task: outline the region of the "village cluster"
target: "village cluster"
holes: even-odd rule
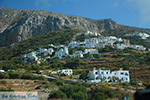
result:
[[[97,38],[93,37],[95,38],[86,39],[82,42],[78,41],[72,41],[66,46],[62,45],[56,46],[52,44],[49,44],[48,47],[50,48],[39,48],[38,51],[36,51],[26,54],[23,55],[22,58],[26,63],[28,63],[30,62],[31,64],[38,63],[45,61],[50,58],[54,58],[57,57],[60,59],[62,59],[66,56],[70,58],[84,58],[84,54],[88,54],[92,55],[95,54],[99,54],[98,48],[105,48],[106,45],[110,46],[115,49],[120,49],[131,48],[139,50],[146,50],[146,48],[140,45],[131,45],[129,40],[124,39],[115,37],[116,36],[103,37],[99,34],[95,32],[94,33],[89,31],[88,30],[85,34],[85,35],[89,35],[100,36]],[[88,78],[87,83],[91,83],[95,82],[97,83],[102,81],[111,82],[122,82],[120,83],[126,82],[130,82],[129,71],[125,71],[121,69],[117,71],[113,71],[102,69],[97,70],[94,68],[93,70],[88,73]],[[73,75],[73,70],[71,69],[62,69],[64,70],[59,70],[54,74],[63,75],[61,74],[69,75]],[[130,35],[126,34],[125,36],[141,36],[142,39],[147,39],[145,38],[150,37],[145,33],[135,33]],[[69,49],[76,49],[77,51],[76,50],[74,54],[69,54]],[[79,48],[81,47],[84,48],[84,51],[79,50],[78,52],[77,48]],[[71,81],[78,81],[75,79],[68,79]],[[86,80],[79,80],[82,82],[86,82],[84,81]],[[54,73],[52,70],[51,74]],[[76,34],[79,35],[81,34]]]
[[[22,57],[26,63],[30,63],[29,62],[32,64],[39,63],[43,61],[45,61],[50,58],[59,57],[59,59],[61,59],[65,56],[67,56],[71,58],[84,58],[84,54],[86,54],[88,53],[92,55],[93,54],[99,54],[98,48],[103,48],[107,45],[113,47],[115,49],[124,49],[129,47],[134,49],[141,50],[146,50],[146,48],[140,45],[131,45],[129,40],[124,39],[115,37],[116,36],[102,37],[103,36],[96,38],[86,39],[82,42],[78,41],[72,41],[66,46],[63,45],[55,46],[52,44],[47,45],[49,46],[48,50],[47,48],[39,48],[38,51],[36,51],[26,54],[25,53]],[[75,53],[73,54],[69,54],[69,49],[78,48],[79,48],[82,47],[86,49],[83,51],[75,51]],[[84,34],[87,35],[92,35],[96,36],[101,35],[95,32],[94,33],[89,31],[88,31]],[[149,36],[145,34],[147,33],[135,33],[137,34],[132,34],[132,36],[137,35],[143,36],[143,39],[145,35],[145,38]],[[55,56],[51,57],[53,53],[55,54],[53,55]],[[44,58],[40,57],[43,56],[44,56]],[[55,50],[53,49],[56,48]],[[117,45],[116,43],[117,41]]]

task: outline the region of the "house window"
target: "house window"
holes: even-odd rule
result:
[[[124,73],[122,72],[119,74],[124,75]]]
[[[100,73],[103,74],[103,72]]]
[[[98,73],[99,72],[95,72],[96,76]]]
[[[113,74],[116,75],[116,73]]]
[[[128,80],[128,78],[125,79]]]
[[[96,80],[98,80],[98,77],[96,77]]]
[[[125,73],[125,76],[129,76],[128,73]]]
[[[108,72],[105,73],[108,74]]]

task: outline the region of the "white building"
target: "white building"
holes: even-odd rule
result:
[[[84,34],[88,35],[92,35],[96,36],[100,35],[100,34],[96,32],[92,32],[88,31]]]
[[[117,44],[113,47],[116,49],[124,49],[128,47],[124,44],[122,42],[121,44]]]
[[[67,75],[73,75],[73,73],[72,69],[62,69],[64,70],[59,70],[57,71],[58,75],[64,74]]]
[[[85,46],[82,47],[86,48],[96,48],[98,46],[94,43],[86,43]]]
[[[84,54],[88,54],[86,53],[93,54],[99,54],[98,50],[94,49],[85,49]]]
[[[71,41],[68,46],[69,47],[74,48],[78,46],[76,41]]]
[[[55,57],[59,57],[61,60],[63,56],[68,55],[69,55],[69,52],[67,47],[64,47],[64,49],[62,48],[57,52],[55,52]]]
[[[22,56],[22,60],[23,58],[26,63],[27,63],[27,60],[30,59],[37,61],[38,59],[37,55],[36,57],[37,53],[36,51],[32,52],[27,54],[25,54]]]
[[[110,82],[108,81],[115,82],[119,82],[120,80],[121,83],[126,82],[130,82],[129,71],[123,71],[122,69],[118,71],[114,71],[110,72],[110,70],[103,70],[99,69],[99,70],[94,69],[93,71],[90,71],[88,75],[89,75],[89,79],[93,79],[93,81],[97,83],[101,81],[103,81]]]
[[[49,46],[52,47],[56,47],[52,44],[47,45]]]
[[[135,36],[139,36],[143,39],[145,39],[149,37],[150,37],[150,35],[149,35],[145,33],[137,32],[139,33],[127,34],[124,36],[130,36],[131,37]]]
[[[146,48],[140,45],[129,45],[128,47],[139,50],[146,50]]]
[[[79,54],[74,53],[76,54],[70,55],[71,58],[83,58],[84,57],[82,53],[77,53]]]
[[[126,82],[130,83],[128,82],[130,82],[129,71],[117,70],[119,71],[112,71],[111,76],[112,74],[112,79],[114,76],[115,80],[114,78],[115,81],[120,81],[121,83]]]
[[[47,51],[47,49],[43,48],[44,49],[40,48],[39,49],[39,53],[40,55]]]
[[[5,72],[5,70],[0,70],[0,72]]]

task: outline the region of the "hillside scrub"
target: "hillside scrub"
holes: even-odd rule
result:
[[[11,71],[7,72],[0,72],[0,79],[32,79],[32,80],[36,79],[41,80],[45,80],[45,77],[41,76],[33,75],[32,73],[26,72],[24,73],[20,72],[16,72]]]

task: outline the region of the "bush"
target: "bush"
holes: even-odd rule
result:
[[[75,69],[77,69],[81,66],[82,62],[80,59],[74,59],[67,61],[67,62],[65,66],[68,68]]]
[[[93,57],[96,58],[101,58],[101,55],[99,54],[93,54]]]
[[[64,80],[55,80],[57,81],[53,82],[59,86],[64,84]]]
[[[54,98],[57,99],[67,99],[67,98],[66,94],[59,90],[53,90],[50,94],[48,99]]]
[[[101,48],[100,47],[99,52],[110,52],[114,50],[111,46],[106,45],[105,48]]]
[[[88,79],[88,73],[84,71],[82,72],[81,73],[79,78],[84,80]]]
[[[9,78],[9,74],[5,72],[0,72],[0,79],[5,79]]]
[[[82,86],[74,85],[65,85],[61,87],[60,90],[67,95],[68,98],[72,98],[73,94],[74,94],[74,97],[75,95],[78,99],[79,96],[78,95],[82,93],[83,93],[83,97],[82,98],[86,99],[87,97],[87,92],[86,87]],[[78,94],[75,94],[76,93],[78,92]],[[79,93],[79,91],[80,91],[80,92]]]
[[[34,79],[36,76],[34,77],[32,73],[26,72],[22,74],[22,79]],[[37,76],[37,77],[38,77],[39,76]]]
[[[57,85],[53,83],[49,83],[47,84],[46,84],[45,88],[53,88],[57,87]]]
[[[86,100],[88,98],[87,94],[80,91],[77,92],[72,95],[72,98],[75,100]]]
[[[91,95],[91,100],[104,100],[109,98],[113,98],[115,95],[112,90],[111,88],[104,86],[104,87],[96,89],[91,90],[91,92],[90,92],[92,96]]]
[[[12,79],[20,79],[22,77],[22,73],[21,72],[17,72],[9,71],[8,74],[9,74],[9,78]]]
[[[10,88],[6,89],[4,88],[0,88],[0,91],[7,91],[5,92],[10,91],[15,91]]]
[[[0,82],[2,84],[7,84],[7,81],[3,80],[1,81]]]

